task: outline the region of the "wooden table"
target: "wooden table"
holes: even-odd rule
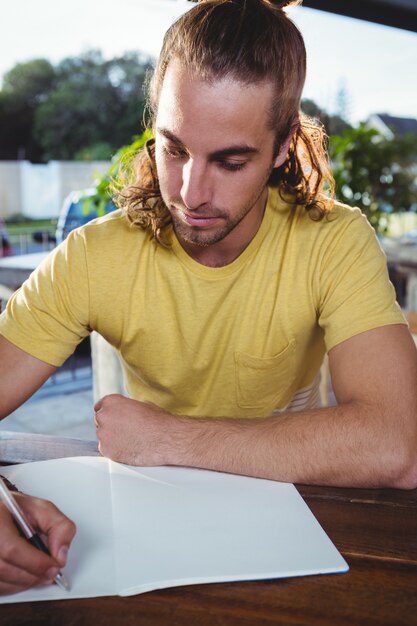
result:
[[[0,626],[121,626],[259,626],[282,625],[371,626],[375,625],[398,626],[417,625],[417,491],[346,489],[298,486],[299,490],[325,530],[349,563],[350,571],[345,574],[323,575],[280,580],[188,586],[152,592],[126,598],[113,597],[70,601],[27,603],[0,606]],[[48,437],[0,433],[0,459],[10,461],[14,444],[21,461],[40,448],[42,458],[48,457],[48,445],[54,455],[58,447],[61,455],[73,454],[76,442]],[[83,442],[80,448],[81,455],[94,452],[96,445]]]

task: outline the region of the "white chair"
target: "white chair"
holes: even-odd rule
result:
[[[109,394],[119,394],[126,395],[121,364],[116,351],[103,337],[96,332],[92,332],[90,336],[92,364],[93,382],[93,396],[94,402]]]

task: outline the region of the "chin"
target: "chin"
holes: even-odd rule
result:
[[[207,230],[191,228],[184,225],[183,223],[173,219],[174,230],[178,238],[179,239],[187,243],[202,247],[207,247],[221,241],[229,234],[230,230],[225,228],[212,232]]]

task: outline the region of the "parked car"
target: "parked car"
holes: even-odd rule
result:
[[[32,233],[32,240],[43,245],[51,243],[59,244],[65,239],[72,230],[96,218],[116,210],[116,207],[110,199],[106,204],[99,198],[95,189],[90,187],[90,189],[73,191],[65,198],[58,218],[57,227],[54,234],[45,230],[36,231]]]
[[[111,212],[117,208],[111,200],[104,204],[98,197],[95,188],[85,190],[74,191],[69,194],[64,201],[60,213],[57,224],[56,234],[55,235],[57,244],[61,243],[71,231],[78,227],[87,223],[91,220]]]
[[[12,247],[10,241],[4,222],[0,219],[0,258],[3,257],[10,256],[12,253]]]

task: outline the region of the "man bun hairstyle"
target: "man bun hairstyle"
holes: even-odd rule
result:
[[[271,4],[278,7],[278,8],[283,9],[289,6],[293,6],[300,5],[302,1],[303,0],[290,0],[284,1],[268,0],[264,0],[267,4]]]
[[[266,4],[270,4],[282,9],[289,6],[296,6],[301,4],[303,0],[288,0],[284,1],[272,0],[263,0]],[[202,3],[208,1],[206,0],[188,0],[191,2],[197,2]],[[241,1],[240,2],[244,3],[248,0],[237,0],[237,2]]]
[[[179,60],[181,64],[204,80],[211,81],[228,77],[249,85],[269,81],[274,85],[274,95],[267,122],[275,134],[275,157],[292,132],[294,132],[287,158],[282,166],[273,170],[268,184],[279,188],[280,193],[295,204],[304,204],[313,219],[321,219],[330,207],[333,190],[333,179],[330,172],[325,146],[325,135],[323,127],[301,113],[300,104],[306,73],[306,52],[302,35],[283,9],[287,6],[300,4],[299,0],[276,1],[272,0],[200,0],[194,7],[179,18],[166,32],[158,62],[148,87],[148,106],[151,126],[155,122],[160,94],[167,69],[172,60]],[[171,220],[159,192],[152,140],[136,162],[136,180],[130,185],[123,182],[115,198],[117,204],[123,208],[130,221],[150,230],[157,239],[162,241],[162,227]]]

